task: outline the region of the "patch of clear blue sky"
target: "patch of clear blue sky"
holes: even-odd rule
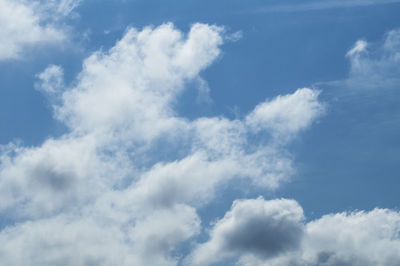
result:
[[[62,134],[64,127],[52,119],[49,105],[44,97],[33,88],[35,74],[42,71],[48,64],[60,64],[65,68],[67,83],[80,71],[82,60],[95,50],[109,48],[121,37],[127,26],[142,27],[150,24],[158,25],[164,22],[172,22],[179,28],[187,32],[191,23],[201,22],[226,26],[231,32],[242,31],[244,37],[237,42],[224,44],[222,58],[201,74],[210,85],[213,104],[206,106],[186,104],[195,98],[195,93],[189,92],[182,97],[177,107],[179,112],[189,117],[220,114],[230,117],[243,115],[264,99],[292,92],[297,88],[311,86],[318,82],[345,79],[350,67],[344,55],[358,39],[362,38],[372,42],[381,40],[387,31],[400,27],[400,4],[396,3],[288,12],[261,11],[269,6],[298,4],[306,1],[241,1],[237,0],[205,1],[158,1],[152,0],[120,1],[116,0],[104,1],[86,0],[76,11],[81,17],[71,21],[74,34],[72,42],[79,47],[33,49],[24,60],[0,62],[0,145],[18,138],[28,145],[37,145],[48,137]],[[400,88],[382,89],[370,92],[345,93],[351,88],[339,88],[320,86],[322,99],[328,104],[327,114],[308,130],[290,147],[298,172],[291,182],[274,192],[254,191],[244,193],[233,187],[212,205],[200,211],[206,222],[224,214],[235,198],[262,195],[266,198],[282,197],[295,198],[304,208],[309,219],[331,212],[379,207],[399,208],[398,194],[400,166],[400,119]],[[82,38],[85,32],[88,38]]]

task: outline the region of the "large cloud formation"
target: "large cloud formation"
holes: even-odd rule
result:
[[[324,113],[324,106],[318,99],[319,91],[306,88],[262,102],[241,119],[229,119],[224,116],[188,118],[177,111],[177,101],[191,80],[201,80],[201,72],[221,56],[220,46],[230,39],[222,27],[204,24],[194,24],[186,35],[170,24],[164,24],[157,27],[147,27],[141,30],[130,28],[111,50],[95,52],[84,61],[81,73],[69,85],[63,80],[63,67],[52,65],[37,75],[37,89],[46,95],[52,104],[55,118],[67,126],[68,132],[58,138],[49,138],[37,147],[26,147],[17,143],[0,146],[0,215],[3,220],[0,235],[0,263],[6,266],[45,265],[207,265],[215,263],[247,265],[398,265],[400,260],[400,216],[398,212],[382,209],[365,212],[331,214],[307,223],[301,207],[295,200],[281,199],[267,201],[262,198],[235,201],[229,211],[209,229],[209,240],[196,244],[191,252],[182,252],[182,244],[187,244],[202,232],[201,218],[196,211],[211,203],[227,183],[245,180],[248,185],[272,190],[289,179],[294,172],[291,155],[286,149],[287,145]],[[362,43],[348,55],[354,56],[365,48]]]
[[[250,180],[249,185],[274,189],[293,174],[292,159],[285,147],[299,132],[305,129],[323,113],[324,107],[318,100],[318,92],[304,87],[291,94],[264,101],[243,118],[234,120],[223,117],[201,117],[191,120],[178,113],[175,108],[178,98],[190,80],[200,79],[200,73],[220,56],[220,47],[227,38],[223,27],[195,23],[187,34],[183,34],[170,23],[155,28],[149,27],[139,30],[132,28],[108,51],[97,51],[84,61],[82,71],[70,85],[64,83],[62,67],[52,65],[38,75],[37,89],[46,95],[53,105],[54,117],[68,126],[68,132],[57,138],[49,138],[40,146],[26,147],[13,143],[1,147],[0,160],[0,217],[7,217],[7,226],[2,228],[0,234],[0,262],[4,265],[176,265],[184,254],[176,255],[178,246],[200,233],[201,219],[195,210],[213,200],[217,187],[237,179]],[[285,247],[273,246],[273,254]],[[265,216],[278,210],[267,210]]]

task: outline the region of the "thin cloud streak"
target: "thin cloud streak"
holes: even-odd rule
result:
[[[337,8],[343,8],[358,7],[374,5],[380,5],[387,4],[400,3],[400,0],[383,0],[379,1],[373,0],[350,0],[348,1],[344,0],[339,1],[318,1],[300,4],[277,5],[273,6],[266,6],[253,10],[255,14],[256,13],[287,13],[296,12],[313,11],[330,9]]]

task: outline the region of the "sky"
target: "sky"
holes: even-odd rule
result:
[[[110,0],[0,0],[0,266],[23,266],[237,265],[244,266],[400,266],[400,16],[400,0],[282,0],[278,1]]]

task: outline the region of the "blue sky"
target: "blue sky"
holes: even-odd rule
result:
[[[0,265],[371,265],[400,265],[400,242],[399,181],[400,155],[400,1],[349,0],[345,1],[214,1],[44,0],[38,1],[0,0],[0,201]]]

